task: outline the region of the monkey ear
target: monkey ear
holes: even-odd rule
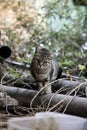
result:
[[[37,45],[35,51],[36,52],[37,52],[41,49],[40,45]]]

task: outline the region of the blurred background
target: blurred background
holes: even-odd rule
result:
[[[33,55],[35,50],[36,45],[40,45],[40,46],[48,48],[52,53],[60,66],[62,66],[64,70],[65,71],[69,74],[79,74],[78,69],[83,74],[87,72],[87,0],[34,0],[0,0],[0,27],[1,37],[0,46],[4,45],[8,45],[12,50],[12,54],[10,58],[13,61],[21,62],[25,62],[28,64],[30,64]]]

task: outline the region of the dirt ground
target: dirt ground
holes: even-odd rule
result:
[[[5,113],[1,114],[1,111],[0,113],[0,130],[7,130],[7,121],[11,116],[7,114],[3,114]]]
[[[0,108],[0,130],[7,130],[7,125],[8,127],[7,123],[8,119],[10,119],[12,117],[17,117],[26,116],[30,116],[32,115],[28,112],[30,111],[27,111],[27,108],[21,107],[19,107],[15,108],[15,112],[12,107],[11,105],[11,107],[7,109],[7,108],[4,107]]]
[[[17,117],[17,114],[16,116],[12,114],[6,112],[5,110],[1,109],[0,110],[0,130],[7,130],[7,120],[12,117]]]

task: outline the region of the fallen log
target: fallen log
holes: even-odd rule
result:
[[[57,110],[62,104],[62,108],[61,112],[64,112],[69,114],[74,115],[85,117],[87,117],[87,99],[85,98],[73,96],[58,94],[54,94],[52,93],[41,96],[40,95],[36,96],[35,100],[34,98],[37,93],[37,91],[24,89],[15,87],[0,85],[0,89],[1,93],[2,91],[7,93],[7,94],[13,98],[16,98],[14,99],[18,100],[19,104],[24,105],[30,106],[30,105],[35,107],[37,106],[41,106],[42,102],[44,103],[45,102],[47,106],[47,108],[50,108],[46,110],[51,111]]]
[[[83,93],[82,97],[83,95],[86,96],[86,92],[87,82],[82,82],[76,81],[64,80],[62,79],[60,80],[57,82],[53,84],[52,85],[52,91],[55,92],[60,89],[61,89],[61,92],[60,93],[66,94],[68,92],[72,90],[77,87],[78,91],[78,93],[76,93],[81,95]],[[78,88],[79,88],[79,89],[78,90]]]
[[[4,84],[2,85],[12,86],[16,87],[15,86],[22,88],[33,89],[37,90],[36,83],[35,82],[30,76],[25,78],[25,77],[20,78],[22,77],[17,78],[13,76],[8,76],[8,75],[4,77],[2,83]],[[3,79],[1,78],[4,76],[0,77],[0,79]]]
[[[84,80],[76,81],[70,81],[69,79],[67,80],[60,78],[62,79],[58,79],[56,82],[55,80],[53,84],[52,82],[52,92],[55,93],[57,91],[59,92],[58,93],[62,94],[66,94],[66,93],[71,91],[71,90],[75,88],[79,85],[81,86],[79,87],[77,95],[84,96],[84,97],[87,96],[86,92],[87,82],[84,82]],[[20,78],[16,78],[11,76],[7,76],[3,78],[3,84],[5,85],[12,86],[16,86],[22,88],[30,89],[33,90],[37,90],[38,88],[35,81],[30,76],[25,78],[24,77]],[[58,91],[59,89],[61,89],[61,91]],[[72,94],[73,96],[73,93]]]
[[[73,81],[61,79],[59,79],[59,80],[55,82],[55,80],[53,84],[52,82],[52,92],[55,93],[57,91],[59,92],[57,93],[65,94],[75,88],[79,85],[81,86],[79,87],[77,95],[84,96],[85,97],[86,96],[86,92],[87,82],[81,81]],[[20,79],[9,76],[6,76],[3,80],[3,84],[5,85],[9,85],[7,86],[12,85],[13,87],[13,85],[18,87],[23,88],[34,90],[37,90],[38,88],[35,81],[30,77],[24,78],[18,78]],[[62,90],[60,91],[58,91],[60,89]],[[72,94],[73,96],[73,93]]]

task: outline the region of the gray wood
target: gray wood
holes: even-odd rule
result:
[[[49,93],[51,94],[47,94],[42,96],[37,96],[37,99],[36,97],[33,103],[33,107],[34,105],[35,107],[39,105],[41,105],[41,103],[45,101],[47,104],[48,106],[49,101],[51,98],[52,97],[53,97],[50,103],[49,109],[50,108],[51,108],[58,103],[61,102],[62,106],[62,108],[63,110],[66,106],[66,110],[65,113],[72,114],[72,115],[76,115],[84,117],[87,117],[87,99],[85,98],[79,97],[75,97],[67,95],[57,94]],[[3,89],[5,93],[6,91],[8,95],[14,98],[19,101],[19,102],[21,105],[25,105],[29,106],[31,102],[31,101],[33,98],[37,93],[37,91],[24,89],[15,87],[0,85],[0,91],[3,91]],[[57,107],[49,110],[54,110],[60,107],[58,106],[60,105],[56,106]],[[67,105],[68,103],[68,107]]]

